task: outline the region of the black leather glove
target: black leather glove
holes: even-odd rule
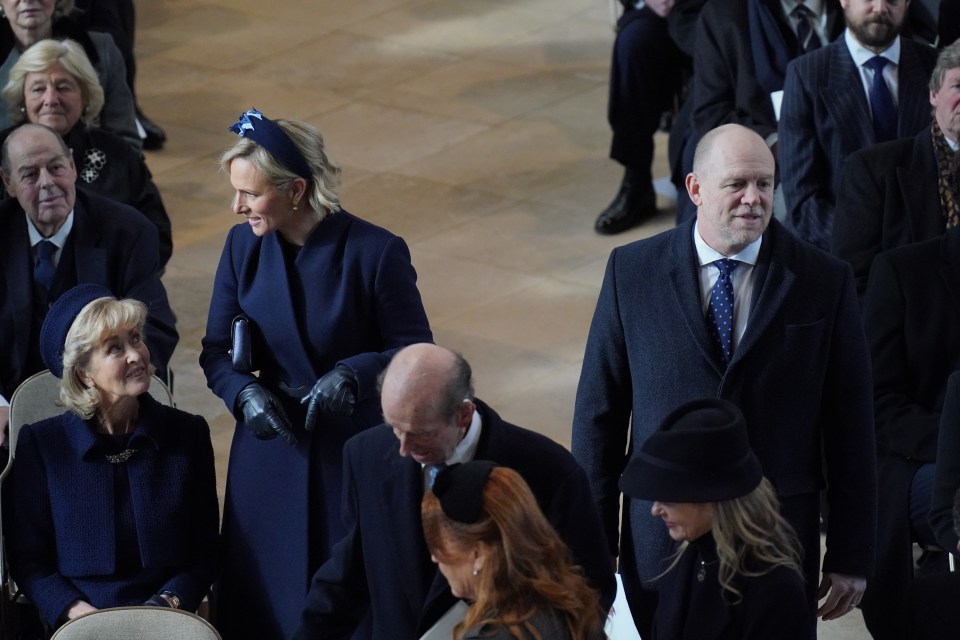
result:
[[[309,403],[305,423],[306,431],[312,431],[315,426],[317,415],[320,410],[342,415],[352,415],[356,399],[358,384],[355,374],[348,366],[340,364],[319,379],[312,388],[301,400],[301,404]]]
[[[293,445],[297,443],[291,424],[280,402],[274,395],[257,383],[251,383],[240,392],[237,399],[244,417],[244,422],[258,439],[265,440],[274,438],[278,435],[283,436],[289,444]]]

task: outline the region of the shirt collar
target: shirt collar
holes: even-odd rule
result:
[[[481,429],[481,419],[479,413],[474,409],[471,424],[464,437],[458,444],[452,453],[445,462],[447,466],[471,461],[474,457],[478,446]]]
[[[900,57],[901,47],[900,36],[897,36],[888,48],[878,54],[868,49],[858,42],[853,36],[848,27],[844,33],[845,42],[852,58],[857,67],[861,67],[869,60],[875,56],[880,55],[898,66]]]
[[[797,0],[781,0],[781,4],[786,16],[790,17],[797,6],[804,3],[814,14],[819,19],[823,12],[823,0],[806,0],[802,3]]]
[[[734,255],[728,256],[722,254],[711,247],[704,241],[699,232],[698,226],[696,223],[693,227],[693,238],[698,257],[699,263],[701,267],[712,263],[720,259],[728,258],[754,266],[757,261],[763,237],[763,234],[755,241],[746,246],[742,251]]]
[[[58,231],[52,236],[48,238],[44,238],[28,215],[24,213],[27,221],[27,225],[31,248],[35,246],[42,240],[47,240],[56,245],[58,249],[62,249],[65,245],[68,237],[72,229],[74,218],[74,211],[70,211],[64,223]]]

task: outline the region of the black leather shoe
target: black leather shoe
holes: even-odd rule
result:
[[[646,189],[641,193],[636,193],[636,187],[624,180],[616,197],[598,217],[595,224],[595,229],[599,234],[611,235],[623,232],[657,215],[656,202],[656,195],[651,186]]]
[[[162,128],[148,118],[138,109],[137,112],[137,118],[144,131],[144,135],[142,145],[144,150],[161,150],[166,140],[166,134]]]

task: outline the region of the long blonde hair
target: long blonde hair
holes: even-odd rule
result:
[[[483,506],[479,520],[471,525],[454,521],[443,512],[438,499],[432,492],[428,492],[422,501],[422,521],[427,544],[433,556],[442,559],[450,556],[450,549],[468,549],[482,542],[488,548],[483,567],[477,577],[477,597],[466,617],[455,629],[454,639],[459,640],[467,629],[486,624],[507,628],[514,637],[521,640],[529,636],[542,640],[530,622],[536,612],[550,608],[562,616],[573,640],[585,640],[597,637],[604,623],[597,592],[588,585],[581,568],[574,565],[567,547],[544,516],[528,486],[518,473],[505,467],[497,467],[492,470],[483,491]]]
[[[804,575],[801,568],[803,553],[802,548],[793,528],[780,513],[779,503],[772,485],[764,478],[752,492],[744,496],[714,503],[714,516],[712,532],[716,545],[718,560],[718,578],[722,591],[730,595],[729,601],[735,605],[743,599],[738,584],[738,579],[762,576],[782,565]],[[685,541],[680,547],[671,565],[663,575],[671,570],[688,547]]]

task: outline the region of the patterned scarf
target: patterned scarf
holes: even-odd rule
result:
[[[934,150],[938,168],[938,180],[940,199],[947,230],[960,224],[960,152],[956,152],[950,147],[935,118],[932,123],[932,134]]]

